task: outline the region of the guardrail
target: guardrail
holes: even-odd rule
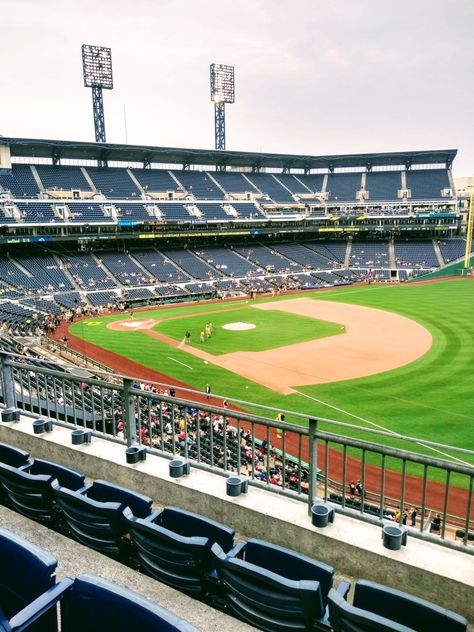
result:
[[[307,502],[309,511],[317,496],[335,502],[337,511],[372,523],[395,518],[402,524],[408,506],[418,509],[412,535],[473,553],[470,535],[474,528],[473,503],[474,467],[457,455],[453,461],[376,443],[376,438],[389,437],[474,459],[472,451],[374,429],[369,429],[324,418],[309,418],[301,414],[228,398],[232,408],[214,404],[214,399],[201,392],[179,387],[179,397],[170,394],[169,385],[148,382],[143,389],[138,380],[125,376],[96,371],[97,377],[88,379],[42,366],[30,358],[0,352],[0,395],[5,406],[53,418],[57,424],[69,427],[88,426],[95,435],[128,446],[144,444],[149,452],[170,459],[180,456],[191,461],[191,465],[227,477],[230,473],[247,474],[251,485]],[[277,413],[284,413],[300,424],[265,417]],[[341,434],[341,431],[366,434],[367,440]],[[433,468],[441,473],[441,482],[432,481]],[[249,413],[244,407],[260,410],[263,414]],[[462,533],[462,544],[454,538],[456,531]],[[439,513],[439,521],[432,518]]]

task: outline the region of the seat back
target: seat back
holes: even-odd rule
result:
[[[243,559],[250,563],[292,580],[311,580],[320,582],[324,606],[327,606],[327,595],[332,586],[335,571],[333,567],[292,550],[257,539],[250,539],[243,550]]]
[[[10,619],[40,595],[55,584],[55,571],[57,564],[56,559],[46,552],[30,542],[0,527],[0,608],[6,620]],[[51,631],[56,630],[56,615],[55,611],[42,616],[31,629],[36,632]]]
[[[85,574],[78,577],[75,581],[70,591],[66,594],[61,603],[61,616],[62,632],[103,632],[110,629],[116,632],[123,632],[133,630],[144,632],[197,632],[195,627],[163,608],[151,602],[140,595],[97,576]]]
[[[23,465],[28,461],[29,457],[29,453],[15,447],[6,444],[0,443],[0,463],[4,463],[9,465],[13,467],[19,467]]]
[[[48,475],[57,479],[60,486],[75,491],[84,486],[85,475],[72,469],[46,460],[35,458],[32,464],[27,469],[28,473],[32,475]]]
[[[128,531],[123,515],[125,505],[117,502],[101,502],[93,500],[80,493],[64,488],[56,487],[55,492],[56,499],[73,537],[83,544],[108,555],[119,556],[122,551],[122,536]]]
[[[155,578],[183,592],[197,596],[202,595],[205,591],[205,576],[211,566],[210,543],[208,538],[182,536],[152,522],[134,517],[127,508],[124,513],[128,520],[130,532],[137,551],[141,568]]]
[[[452,632],[467,632],[467,620],[459,615],[451,611],[407,593],[365,580],[358,580],[355,585],[354,600],[354,606],[393,620],[421,632],[430,632],[434,630],[448,630]]]
[[[122,504],[129,507],[134,515],[140,518],[144,518],[150,514],[151,510],[152,502],[151,498],[128,489],[102,480],[96,480],[92,485],[90,489],[86,492],[88,498],[100,502],[113,502]]]
[[[198,514],[172,507],[165,507],[158,517],[156,523],[177,534],[188,537],[200,537],[209,538],[211,545],[216,541],[226,553],[234,546],[234,540],[235,530]]]
[[[335,632],[415,632],[414,629],[368,611],[355,607],[347,602],[335,589],[331,589],[328,596],[329,619],[331,627]]]
[[[31,519],[44,523],[52,523],[54,519],[54,496],[51,484],[54,479],[52,476],[44,475],[32,475],[19,469],[0,463],[0,483],[8,497],[10,506],[17,511]]]
[[[270,632],[275,632],[313,630],[316,621],[324,619],[325,612],[320,582],[313,580],[299,580],[288,579],[265,568],[231,556],[226,556],[217,544],[213,544],[212,550],[218,561],[218,573],[224,585],[226,604],[232,613],[248,623]]]

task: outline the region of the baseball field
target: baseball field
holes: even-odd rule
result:
[[[358,286],[269,298],[200,304],[146,310],[82,320],[73,324],[68,331],[76,337],[75,348],[88,353],[90,343],[200,390],[211,383],[213,394],[293,411],[386,430],[474,450],[474,419],[473,404],[474,382],[474,284],[470,278],[422,284]],[[384,438],[383,442],[408,449],[398,439]],[[205,328],[211,322],[212,334],[207,338]],[[187,330],[191,334],[188,345],[184,340]],[[416,450],[424,452],[426,448],[417,445]]]

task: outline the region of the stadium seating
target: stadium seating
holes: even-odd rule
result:
[[[383,243],[359,242],[353,241],[351,251],[350,266],[358,268],[365,267],[382,267],[389,268],[389,262],[388,243]]]
[[[411,199],[424,200],[437,200],[442,199],[441,191],[444,189],[451,189],[447,169],[433,169],[427,170],[421,169],[419,170],[407,170],[406,175],[407,188],[411,191]]]
[[[383,632],[432,632],[436,630],[454,632],[467,632],[467,622],[465,618],[429,602],[400,591],[365,580],[357,580],[354,589],[353,605],[349,604],[341,594],[332,589],[329,593],[329,615],[331,625],[335,632],[368,632],[372,631]]]
[[[140,268],[137,264],[127,253],[105,253],[105,252],[101,254],[101,261],[106,266],[119,282],[126,286],[130,286],[147,284],[151,284],[152,280],[152,276]]]
[[[169,202],[163,202],[159,201],[157,204],[160,211],[163,215],[166,221],[173,222],[191,222],[196,220],[198,218],[192,216],[184,205],[183,203]]]
[[[187,192],[199,200],[214,200],[223,198],[223,193],[205,172],[195,171],[183,171],[179,172],[175,172],[175,176],[180,183]]]
[[[29,518],[50,526],[59,527],[59,515],[56,506],[52,482],[56,480],[59,485],[75,491],[83,487],[85,478],[83,474],[51,462],[39,459],[35,459],[33,463],[17,468],[0,462],[0,483],[8,497],[9,503],[15,510]]]
[[[172,261],[194,279],[210,280],[219,278],[222,274],[221,272],[210,266],[189,250],[181,249],[170,249],[162,251],[165,257]]]
[[[328,202],[355,202],[357,199],[356,194],[361,188],[361,173],[339,173],[335,174],[329,174],[328,179],[327,189],[329,193]]]
[[[289,203],[294,205],[295,201],[291,193],[278,180],[278,177],[271,174],[265,174],[261,173],[259,174],[248,174],[247,177],[254,185],[258,189],[266,196],[270,198],[273,202],[281,204]]]
[[[219,184],[229,195],[236,194],[241,194],[249,192],[252,193],[257,193],[257,189],[242,173],[220,172],[212,173],[214,178]]]
[[[48,553],[26,540],[5,529],[0,527],[0,630],[8,631],[22,628],[20,626],[26,608],[35,600],[52,588],[55,584],[55,572],[58,561]],[[57,628],[56,610],[52,610],[40,616],[32,629],[36,632],[55,632]]]
[[[300,182],[310,191],[314,193],[318,193],[322,191],[324,182],[324,174],[299,174],[297,177]]]
[[[461,238],[454,238],[446,240],[442,240],[438,243],[444,260],[446,264],[461,257],[465,256],[466,243],[465,239]]]
[[[237,254],[233,249],[214,247],[207,247],[194,251],[210,265],[220,271],[227,276],[241,277],[254,275],[259,273],[260,269],[255,265]]]
[[[56,499],[66,521],[72,536],[83,544],[110,556],[117,557],[125,557],[129,555],[128,544],[124,536],[128,531],[128,527],[123,515],[124,507],[129,507],[132,513],[139,518],[144,518],[150,514],[152,499],[127,489],[99,480],[79,491],[73,491],[63,487],[55,486]]]
[[[115,205],[118,213],[119,219],[120,222],[128,221],[141,222],[150,221],[154,219],[147,211],[143,204],[128,202],[121,202]]]
[[[36,202],[32,201],[18,202],[17,200],[16,205],[24,217],[22,222],[46,224],[56,221],[56,217],[54,213],[52,205],[48,202]]]
[[[213,569],[213,558],[211,554],[211,547],[216,541],[225,553],[233,547],[234,530],[197,514],[172,507],[166,507],[144,519],[133,516],[131,510],[125,510],[132,539],[137,551],[141,569],[157,579],[179,590],[195,596],[202,597],[213,587],[208,575]]]
[[[65,291],[74,289],[72,284],[53,256],[44,255],[37,257],[30,256],[16,257],[15,259],[21,266],[31,274],[37,286],[42,290],[52,292],[55,290]]]
[[[35,198],[39,194],[40,190],[32,172],[30,165],[18,163],[12,165],[12,173],[22,193],[22,197],[28,197]]]
[[[85,573],[74,579],[66,578],[57,584],[54,576],[58,561],[43,549],[5,529],[0,528],[0,629],[5,632],[20,632],[25,629],[34,632],[101,632],[105,630],[124,632],[134,629],[143,632],[197,632],[196,628],[183,619],[136,593],[95,575]],[[60,624],[58,626],[57,607],[60,601]]]
[[[68,191],[76,190],[85,191],[91,191],[91,188],[83,173],[80,168],[75,166],[41,165],[37,165],[36,170],[45,189],[61,190]]]
[[[277,174],[276,176],[279,182],[283,184],[293,195],[308,195],[313,192],[308,187],[301,183],[300,177],[292,174]]]
[[[216,558],[218,575],[223,583],[226,603],[230,612],[248,623],[268,632],[280,632],[292,630],[312,630],[315,624],[327,621],[326,605],[328,592],[332,588],[334,568],[285,548],[258,540],[251,539],[245,544],[239,543],[226,555],[218,544],[213,544],[212,551]]]
[[[152,278],[165,283],[176,283],[188,281],[189,277],[184,272],[180,270],[172,263],[170,259],[166,257],[156,250],[132,250],[131,253],[136,260],[151,274]]]
[[[291,244],[277,244],[273,246],[274,250],[282,254],[286,257],[300,264],[305,268],[317,269],[326,269],[332,267],[332,262],[326,257],[308,248],[304,245],[293,243]]]
[[[246,258],[256,263],[261,268],[269,272],[280,273],[285,273],[302,271],[301,265],[294,261],[289,260],[281,254],[268,248],[265,246],[255,244],[251,247],[235,247],[234,250]]]
[[[179,186],[168,171],[153,169],[133,169],[132,172],[146,193],[150,193],[152,192],[159,193],[174,192],[179,190]]]
[[[117,632],[126,632],[132,630],[143,632],[198,632],[196,628],[183,619],[136,593],[102,578],[89,574],[79,575],[65,593],[61,603],[61,632],[103,632],[108,629]]]
[[[130,177],[126,169],[121,168],[87,167],[87,172],[94,184],[97,190],[109,199],[127,199],[136,197],[140,197],[141,193],[134,182]]]
[[[369,195],[368,200],[369,202],[378,201],[389,201],[396,200],[398,196],[398,192],[402,187],[401,175],[400,171],[386,172],[369,171],[366,176],[366,180],[365,189]]]
[[[81,289],[88,289],[90,290],[103,289],[115,287],[114,281],[92,256],[87,254],[72,254],[62,257],[69,271],[74,279]]]
[[[397,268],[436,268],[440,266],[432,242],[410,241],[403,242],[395,241],[395,259]]]

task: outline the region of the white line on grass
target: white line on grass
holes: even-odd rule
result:
[[[168,360],[169,359],[191,370],[193,370],[193,367],[178,360],[172,357],[168,356]]]
[[[397,433],[390,429],[357,415],[319,399],[294,389],[296,393],[330,408],[364,422],[396,436],[399,438],[401,433]],[[472,464],[435,448],[427,445],[422,442],[415,442],[420,446],[438,453],[448,458],[468,466]]]

